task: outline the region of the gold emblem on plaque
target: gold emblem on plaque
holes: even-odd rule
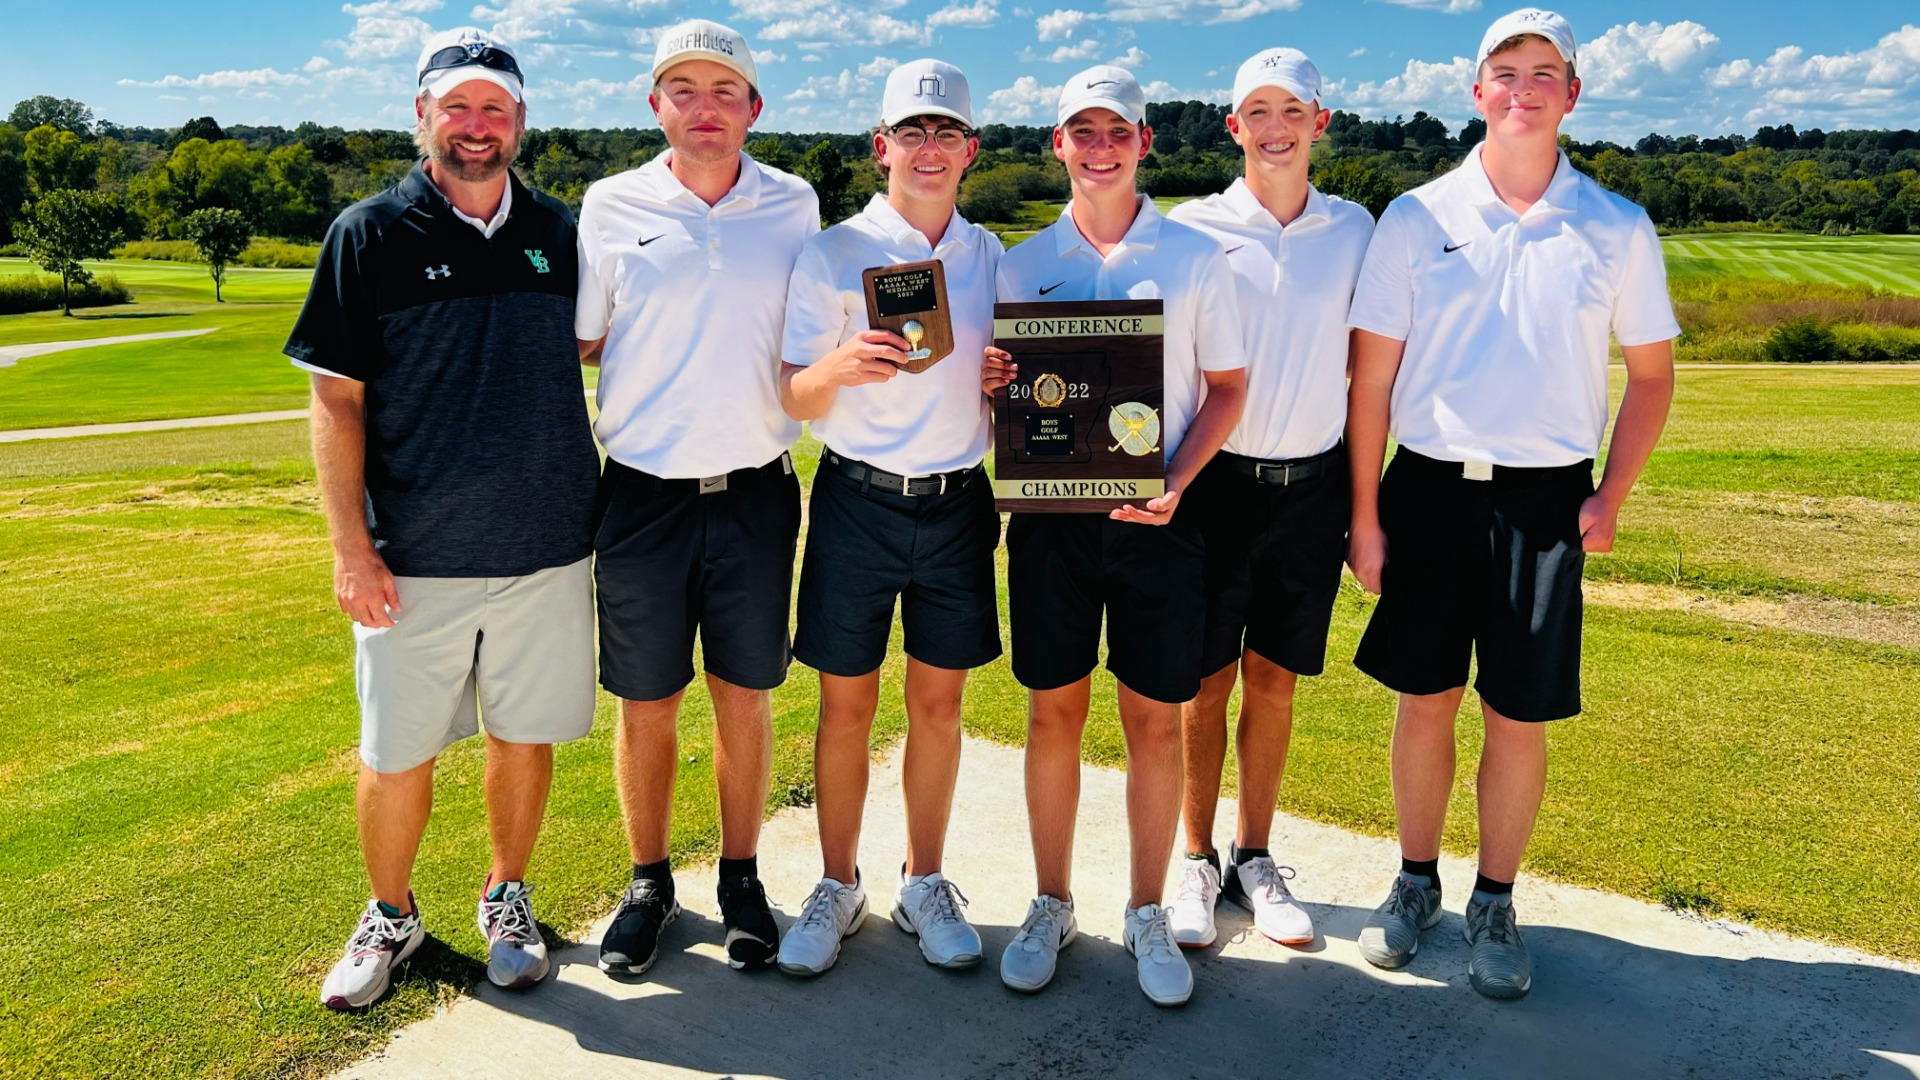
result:
[[[1042,407],[1053,408],[1061,406],[1067,399],[1067,389],[1065,381],[1057,374],[1048,373],[1038,376],[1033,385],[1033,400]]]
[[[917,320],[909,320],[902,325],[900,333],[909,343],[911,350],[905,355],[909,362],[931,358],[931,351],[921,345],[926,335],[925,327]]]
[[[1126,402],[1112,407],[1108,429],[1117,442],[1109,448],[1109,452],[1124,450],[1131,456],[1142,456],[1159,450],[1160,422],[1156,411],[1142,402]]]

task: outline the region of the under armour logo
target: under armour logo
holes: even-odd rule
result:
[[[919,80],[918,96],[927,97],[944,98],[945,96],[942,80],[936,75],[926,75]]]
[[[545,274],[550,272],[550,262],[544,257],[542,249],[527,249],[523,252],[529,259],[532,265],[538,273]]]
[[[436,280],[443,277],[449,277],[451,274],[451,267],[443,263],[439,268],[429,267],[425,268],[426,277],[430,280]]]

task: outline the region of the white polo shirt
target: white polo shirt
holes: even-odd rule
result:
[[[1400,444],[1433,458],[1524,467],[1561,466],[1597,456],[1608,417],[1608,332],[1626,346],[1658,343],[1678,336],[1657,235],[1644,210],[1574,170],[1563,152],[1546,194],[1522,216],[1496,195],[1475,148],[1457,169],[1395,199],[1378,222],[1355,293],[1349,324],[1407,344],[1391,397],[1391,434]]]
[[[598,385],[595,433],[611,457],[630,467],[668,479],[712,476],[773,461],[797,439],[800,426],[786,416],[779,403],[778,370],[788,281],[804,243],[819,231],[818,198],[806,182],[741,155],[740,175],[732,191],[711,207],[673,177],[670,150],[644,165],[592,184],[586,195],[579,222],[581,276],[575,330],[583,341],[606,337]]]
[[[1231,269],[1218,242],[1198,230],[1165,219],[1148,197],[1139,196],[1137,216],[1120,243],[1103,259],[1072,222],[1070,202],[1056,222],[1006,253],[998,270],[998,299],[1006,303],[1160,298],[1164,301],[1164,394],[1161,412],[1162,445],[1165,459],[1171,461],[1205,395],[1204,372],[1242,369],[1246,366],[1240,318]]]
[[[937,248],[890,206],[883,194],[875,194],[863,211],[809,239],[795,266],[788,290],[783,360],[805,368],[869,327],[862,273],[865,269],[938,258],[942,262],[955,346],[952,353],[919,374],[901,372],[886,382],[838,388],[830,410],[810,423],[813,434],[833,450],[891,472],[912,476],[969,468],[983,460],[990,436],[990,405],[979,383],[985,348],[991,344],[996,271],[1004,249],[997,237],[954,212]]]
[[[1221,242],[1234,275],[1247,357],[1247,397],[1242,417],[1222,448],[1228,452],[1269,461],[1311,457],[1334,448],[1345,427],[1348,347],[1347,313],[1374,224],[1365,208],[1310,187],[1304,212],[1283,227],[1240,177],[1222,194],[1181,203],[1167,218],[1199,229]]]

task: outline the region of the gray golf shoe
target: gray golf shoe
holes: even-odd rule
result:
[[[1421,885],[1403,873],[1396,876],[1389,897],[1367,920],[1358,938],[1358,945],[1363,958],[1376,967],[1392,970],[1403,968],[1417,954],[1420,934],[1438,923],[1442,915],[1439,889],[1430,885]]]
[[[1471,984],[1480,993],[1491,998],[1509,1000],[1524,997],[1530,990],[1532,966],[1530,955],[1519,932],[1511,895],[1486,902],[1471,899],[1466,909],[1466,940],[1471,949],[1468,971]]]

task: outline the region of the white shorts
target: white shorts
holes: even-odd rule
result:
[[[428,762],[456,740],[478,733],[483,718],[487,733],[506,742],[549,744],[579,739],[590,731],[595,707],[595,621],[590,558],[573,564],[506,578],[395,577],[400,606],[391,628],[355,626],[357,687],[362,713],[360,755],[368,767],[383,773],[403,772]]]

